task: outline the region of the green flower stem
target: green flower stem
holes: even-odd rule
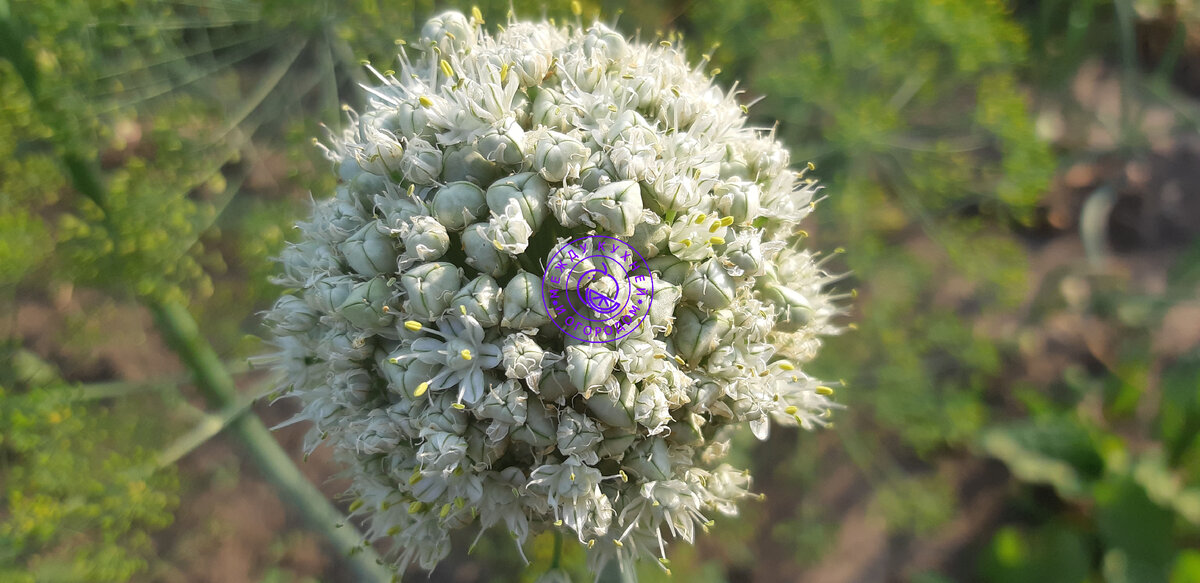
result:
[[[310,527],[321,533],[338,552],[347,556],[359,581],[378,582],[392,581],[393,576],[369,545],[364,545],[361,533],[347,523],[347,519],[299,470],[257,416],[232,414],[229,423],[229,431],[242,442],[258,468],[277,488],[282,498],[301,514]],[[0,0],[0,57],[11,62],[31,95],[40,114],[54,131],[53,138],[59,149],[60,156],[75,189],[105,211],[105,188],[95,164],[79,154],[66,117],[52,95],[46,95],[40,91],[37,69],[24,43],[24,34],[13,20],[7,1]],[[145,302],[154,315],[160,331],[193,375],[197,385],[212,407],[224,412],[237,411],[240,401],[233,379],[211,346],[202,336],[194,318],[183,305],[146,297]],[[105,212],[105,222],[110,216]]]
[[[229,423],[228,430],[243,443],[255,466],[275,485],[281,496],[301,515],[311,528],[323,534],[339,554],[346,555],[357,573],[356,581],[391,581],[392,574],[369,546],[364,546],[362,534],[347,523],[346,517],[315,487],[306,479],[259,418],[252,415],[238,415]],[[239,397],[232,378],[209,343],[201,335],[195,320],[185,307],[177,304],[151,301],[149,307],[160,331],[194,376],[198,386],[213,409],[230,410],[238,407]]]
[[[556,528],[553,532],[554,537],[553,546],[553,553],[552,555],[550,569],[556,569],[560,567],[563,547],[563,536],[561,531]]]

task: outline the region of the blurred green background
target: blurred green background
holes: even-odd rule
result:
[[[853,328],[826,344],[813,372],[845,383],[835,428],[814,433],[776,430],[768,442],[738,441],[736,461],[751,468],[764,501],[744,504],[741,518],[722,520],[693,547],[677,544],[670,552],[674,580],[691,582],[1200,583],[1200,20],[1200,3],[1188,0],[728,0],[721,2],[583,2],[576,7],[646,41],[681,37],[694,62],[709,58],[721,85],[739,84],[756,124],[775,127],[798,163],[813,162],[827,194],[807,226],[812,247],[832,251],[831,269],[850,274],[838,287],[855,295],[844,322]],[[388,69],[397,44],[433,13],[472,4],[375,0],[0,0],[0,581],[366,581],[372,552],[359,548],[351,527],[333,528],[342,484],[326,451],[296,462],[304,428],[263,430],[289,417],[291,403],[265,404],[270,379],[244,365],[262,347],[257,316],[275,297],[272,260],[313,198],[330,195],[336,178],[311,141],[342,120],[341,104],[361,104],[364,59]],[[468,556],[455,556],[432,574],[409,573],[409,581],[532,581],[545,570],[552,550],[548,536],[534,540],[524,568],[505,533],[492,533]],[[513,1],[519,17],[575,20],[571,4]],[[509,2],[477,2],[489,28],[506,22]],[[583,582],[582,553],[568,545],[565,562]],[[643,581],[668,580],[650,565]]]

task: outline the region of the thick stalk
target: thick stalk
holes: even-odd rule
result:
[[[317,488],[308,481],[257,416],[247,414],[236,417],[226,429],[243,444],[254,464],[277,489],[281,497],[316,531],[322,533],[339,554],[346,556],[356,572],[356,581],[388,582],[393,576],[370,546],[364,546],[362,536]],[[236,407],[239,399],[233,380],[216,353],[200,333],[196,322],[186,308],[178,304],[150,301],[149,306],[159,330],[193,375],[197,386],[213,409]]]
[[[393,576],[371,548],[363,543],[363,537],[322,493],[306,479],[262,422],[255,415],[239,415],[229,424],[229,431],[241,441],[255,464],[276,487],[282,498],[300,514],[313,530],[324,535],[328,542],[351,563],[358,581],[383,583],[392,580]],[[12,63],[34,101],[35,107],[54,132],[53,137],[68,175],[75,189],[105,211],[105,188],[94,162],[81,156],[55,98],[40,91],[37,68],[25,45],[24,31],[12,18],[7,0],[0,0],[0,57]],[[200,333],[195,320],[185,306],[149,298],[144,301],[153,313],[160,331],[193,375],[197,386],[214,409],[226,411],[238,406],[238,394],[232,378],[211,346]],[[106,212],[103,220],[111,220]]]

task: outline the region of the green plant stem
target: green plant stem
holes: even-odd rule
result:
[[[278,490],[282,498],[294,508],[315,531],[322,533],[333,547],[347,558],[355,572],[357,581],[384,582],[393,580],[392,573],[369,545],[364,545],[361,533],[347,522],[346,517],[314,486],[306,479],[259,418],[255,416],[231,414],[228,428],[245,446],[254,463]],[[19,23],[13,21],[7,0],[0,0],[0,57],[11,62],[33,99],[36,110],[54,132],[52,138],[58,147],[61,159],[75,189],[99,207],[106,222],[111,220],[105,205],[105,187],[95,163],[79,153],[70,124],[53,96],[40,91],[38,71],[24,43],[25,36]],[[158,328],[195,378],[196,384],[212,407],[227,413],[235,411],[239,404],[239,396],[232,377],[206,339],[201,335],[195,320],[185,306],[155,298],[144,298],[144,302],[154,315]]]
[[[283,498],[301,514],[310,527],[324,534],[329,543],[341,554],[346,555],[357,573],[356,581],[391,581],[391,575],[371,548],[363,545],[361,534],[350,525],[336,526],[346,522],[346,517],[315,487],[306,479],[259,418],[252,415],[239,415],[229,423],[228,430],[242,442],[255,464],[276,487]],[[185,307],[171,303],[150,302],[149,306],[161,331],[170,345],[193,373],[197,385],[212,407],[224,409],[238,406],[238,395],[232,378],[213,349],[201,335],[194,319]]]
[[[560,567],[563,547],[563,537],[561,531],[557,529],[553,531],[554,540],[553,545],[553,551],[550,568],[552,570]]]

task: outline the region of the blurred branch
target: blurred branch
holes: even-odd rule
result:
[[[143,298],[166,340],[195,377],[196,384],[211,406],[223,411],[209,419],[219,426],[227,422],[230,430],[244,445],[256,465],[277,488],[282,498],[301,514],[310,527],[323,534],[329,543],[349,560],[359,581],[391,581],[392,574],[355,528],[349,525],[346,518],[300,471],[260,419],[251,415],[240,415],[243,409],[232,377],[210,344],[203,337],[195,320],[187,308],[179,304],[154,298]],[[105,189],[95,164],[79,154],[68,124],[54,97],[40,91],[36,65],[26,49],[19,24],[13,21],[7,0],[0,0],[0,56],[13,64],[34,101],[36,108],[50,129],[74,188],[104,210]],[[190,436],[193,441],[210,432],[215,435],[222,428],[209,423]],[[180,451],[173,447],[164,456]],[[105,212],[105,222],[112,218]]]

